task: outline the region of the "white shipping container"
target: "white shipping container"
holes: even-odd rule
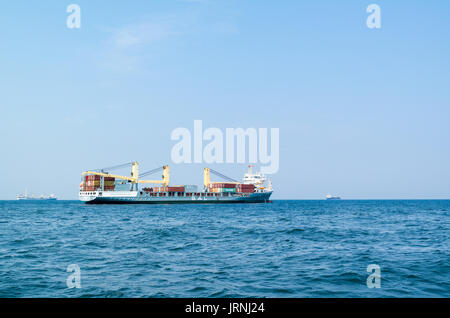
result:
[[[196,185],[187,185],[183,186],[185,187],[185,192],[192,192],[190,193],[198,192],[198,186]]]

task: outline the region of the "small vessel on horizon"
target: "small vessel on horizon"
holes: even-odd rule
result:
[[[40,200],[49,201],[53,201],[57,200],[57,197],[53,194],[48,195],[34,196],[33,194],[29,195],[27,191],[27,189],[25,189],[25,194],[21,194],[17,195],[17,200]]]
[[[326,197],[326,200],[341,200],[341,197],[337,196],[333,196],[330,194],[329,193]]]

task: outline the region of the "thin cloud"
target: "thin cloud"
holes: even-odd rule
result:
[[[182,35],[189,31],[195,21],[191,18],[189,18],[171,15],[171,16],[152,18],[140,23],[125,25],[118,28],[103,28],[109,35],[106,46],[100,55],[101,60],[100,64],[103,68],[114,71],[124,71],[128,72],[138,69],[142,59],[152,50],[145,50],[148,48],[170,38]]]
[[[122,26],[118,28],[103,29],[110,34],[106,46],[101,55],[102,60],[101,65],[107,69],[115,71],[132,71],[140,68],[142,61],[149,57],[152,51],[152,46],[159,45],[164,41],[167,41],[177,37],[203,33],[235,34],[239,31],[234,24],[224,21],[216,21],[212,24],[208,23],[205,25],[199,24],[199,14],[194,12],[189,13],[177,14],[149,18],[145,21],[138,23]]]
[[[176,23],[168,20],[158,21],[153,22],[151,21],[136,25],[131,25],[125,26],[116,31],[112,36],[112,43],[118,48],[123,49],[152,44],[157,41],[165,39],[173,36],[182,34],[182,31],[178,27]]]

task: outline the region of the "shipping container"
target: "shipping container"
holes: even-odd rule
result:
[[[196,185],[185,185],[184,188],[185,188],[185,192],[194,193],[192,192],[197,192],[198,190],[198,186]]]
[[[237,191],[239,192],[246,193],[250,193],[254,192],[255,188],[256,187],[252,184],[239,184],[237,187]]]
[[[168,190],[166,191],[171,192],[183,192],[185,191],[185,187],[183,186],[178,186],[176,187],[168,187]]]
[[[232,183],[212,183],[208,186],[211,188],[236,188],[236,184]]]
[[[224,188],[220,189],[223,190],[220,192],[225,192],[229,193],[232,192],[236,192],[236,188]]]

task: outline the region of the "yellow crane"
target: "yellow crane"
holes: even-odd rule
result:
[[[222,183],[224,182],[211,182],[211,179],[210,174],[212,173],[224,179],[228,180],[227,183],[237,184],[241,183],[220,173],[210,168],[204,168],[204,187],[207,188],[208,188],[210,184],[215,184]]]
[[[152,174],[162,169],[163,171],[162,180],[139,180],[139,163],[137,162],[130,163],[109,168],[101,169],[98,171],[86,171],[82,173],[82,176],[91,175],[96,175],[104,177],[110,177],[118,179],[130,181],[133,184],[160,184],[163,186],[168,186],[170,177],[169,169],[169,165],[164,166],[159,168],[148,171],[142,174],[141,177]],[[113,174],[104,171],[120,168],[126,166],[131,164],[131,175],[130,177]]]

